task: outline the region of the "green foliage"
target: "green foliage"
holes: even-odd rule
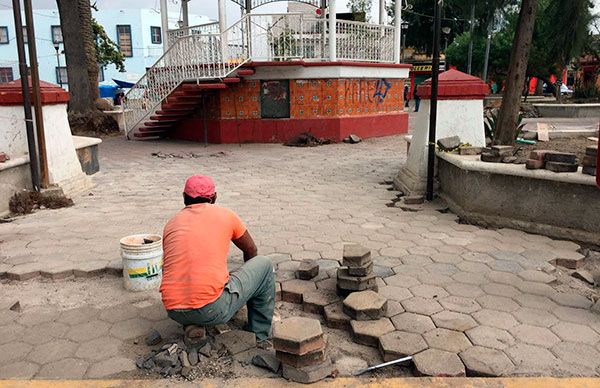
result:
[[[498,109],[494,108],[489,108],[484,111],[484,124],[485,136],[493,140],[497,126],[498,116]],[[523,119],[524,117],[522,113],[519,113],[517,127],[515,131],[514,137],[515,141],[522,133],[523,128],[525,127],[526,123],[523,123]]]
[[[585,84],[581,82],[576,82],[574,86],[573,93],[573,98],[577,99],[596,100],[600,100],[600,88],[595,84],[591,82]]]
[[[96,40],[95,39],[96,56],[99,66],[105,67],[109,64],[114,64],[119,72],[125,72],[125,58],[122,52],[120,51],[118,46],[109,38],[104,29],[93,17],[92,19],[92,27]]]
[[[291,58],[298,58],[302,56],[301,50],[296,37],[295,31],[287,27],[278,37],[274,39],[273,44],[273,49],[275,60],[287,60]]]
[[[348,0],[347,5],[348,9],[354,14],[364,14],[365,16],[366,21],[368,21],[370,10],[371,12],[372,1],[370,0]]]

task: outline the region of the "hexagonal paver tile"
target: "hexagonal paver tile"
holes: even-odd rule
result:
[[[33,345],[42,344],[52,340],[56,338],[60,338],[69,330],[69,326],[65,324],[60,323],[56,322],[50,322],[37,325],[29,328],[25,330],[22,336],[22,341]]]
[[[443,286],[447,284],[454,282],[454,280],[449,276],[441,274],[427,273],[417,274],[417,277],[421,283],[439,286]]]
[[[518,276],[526,281],[530,281],[543,283],[547,284],[552,282],[556,280],[556,277],[548,274],[541,271],[535,270],[525,270],[518,273]]]
[[[101,312],[99,318],[103,321],[110,323],[114,323],[136,317],[138,313],[138,309],[134,308],[129,304],[124,305],[112,306],[105,309]],[[164,307],[161,305],[163,312],[165,311]]]
[[[493,377],[506,375],[508,373],[515,367],[507,356],[501,351],[494,349],[487,348],[479,346],[474,346],[460,353],[459,356],[465,365],[467,376],[472,376]]]
[[[548,298],[544,296],[535,295],[529,294],[521,294],[514,297],[513,299],[522,306],[525,307],[544,310],[551,311],[558,307],[555,303]]]
[[[446,310],[435,314],[431,316],[434,323],[438,328],[443,328],[456,331],[465,331],[472,328],[478,326],[471,316],[464,314]]]
[[[337,329],[348,330],[350,329],[350,322],[351,318],[342,311],[342,303],[338,302],[324,307],[324,317],[325,323],[328,327]]]
[[[481,309],[481,306],[475,301],[471,299],[463,297],[455,296],[449,296],[438,301],[446,309],[453,311],[470,314],[475,312]]]
[[[108,323],[102,321],[96,320],[74,326],[66,333],[65,337],[75,342],[82,342],[103,336],[107,333],[110,327]]]
[[[395,330],[394,326],[389,318],[382,318],[378,320],[366,321],[359,321],[351,320],[351,328],[353,336],[353,340],[358,343],[369,346],[377,347],[379,338],[385,334]]]
[[[411,292],[406,288],[399,287],[393,286],[384,286],[379,288],[378,293],[383,297],[389,300],[394,300],[400,302],[413,296]]]
[[[20,360],[26,356],[32,348],[32,346],[26,343],[22,342],[8,342],[0,346],[0,365],[5,365],[11,362]]]
[[[456,282],[473,285],[480,286],[489,282],[489,280],[483,275],[485,274],[477,273],[463,272],[459,272],[451,276]]]
[[[466,252],[462,254],[461,255],[461,256],[464,260],[472,262],[486,263],[493,262],[494,258],[489,255],[484,253],[470,252]]]
[[[584,343],[593,346],[597,344],[600,340],[600,336],[588,326],[581,325],[567,322],[559,322],[549,329],[556,334],[561,340],[571,342]]]
[[[49,363],[42,366],[39,372],[35,377],[39,379],[82,379],[89,365],[86,361],[73,358],[66,358],[61,360]]]
[[[431,260],[438,263],[455,264],[460,263],[463,259],[458,255],[450,253],[442,253],[438,252],[431,255]]]
[[[422,351],[428,348],[426,343],[420,334],[398,331],[394,331],[384,335],[379,338],[379,349],[384,361],[389,361],[400,358],[413,355]]]
[[[282,300],[286,302],[301,304],[303,300],[302,297],[303,294],[316,289],[315,281],[309,281],[297,279],[291,279],[293,280],[288,280],[281,283],[282,291]]]
[[[543,296],[549,296],[555,293],[555,290],[550,286],[546,284],[537,282],[523,281],[518,284],[514,285],[523,293],[536,295]]]
[[[423,336],[429,347],[454,353],[458,353],[467,349],[472,346],[471,342],[467,338],[464,333],[452,330],[441,328],[437,328],[423,334]]]
[[[489,267],[483,263],[476,262],[470,261],[464,261],[456,265],[456,267],[460,269],[462,271],[472,273],[486,273],[492,270]]]
[[[132,371],[136,369],[136,366],[134,361],[130,359],[122,357],[114,357],[92,364],[89,368],[85,377],[93,379],[102,378],[114,375],[118,373]]]
[[[454,284],[449,284],[444,287],[449,294],[452,295],[461,296],[471,298],[475,298],[484,295],[483,290],[479,286],[470,284],[458,283],[452,283]]]
[[[394,275],[395,274],[392,268],[388,266],[377,265],[373,265],[373,273],[377,276],[384,279]]]
[[[321,289],[317,290],[312,290],[307,292],[303,294],[303,301],[302,305],[304,311],[315,314],[323,314],[325,306],[338,302],[341,298],[332,290],[328,290]]]
[[[147,320],[140,318],[132,318],[127,320],[118,322],[112,325],[110,329],[110,334],[115,337],[122,340],[133,339],[141,336],[146,334],[152,328],[152,324]]]
[[[536,309],[526,308],[521,307],[511,313],[519,322],[530,325],[542,327],[549,327],[558,322],[558,319],[548,311]]]
[[[77,308],[61,312],[59,316],[56,321],[67,324],[72,326],[91,321],[95,319],[99,314],[100,310],[91,307],[86,306]]]
[[[515,261],[501,260],[495,260],[491,263],[487,263],[492,270],[505,272],[516,273],[523,271],[523,267]]]
[[[448,293],[441,287],[424,284],[416,286],[409,288],[409,289],[413,295],[424,298],[433,299],[440,299],[448,296]]]
[[[8,342],[13,341],[17,338],[20,338],[25,331],[25,327],[19,324],[13,323],[8,323],[10,324],[0,326],[0,345]]]
[[[582,308],[586,309],[591,307],[593,303],[591,300],[582,295],[577,294],[573,293],[564,293],[558,292],[550,295],[550,298],[559,305],[578,308]]]
[[[122,344],[120,340],[110,337],[103,337],[84,342],[79,345],[75,353],[75,357],[92,361],[97,361],[114,357],[119,354],[119,349]]]
[[[279,322],[275,322],[273,326],[273,345],[276,350],[299,355],[303,355],[309,352],[321,349],[324,345],[324,340],[323,333],[319,320],[295,316],[283,320]]]
[[[0,366],[0,379],[20,379],[18,380],[32,379],[39,369],[39,366],[33,363],[29,362],[22,361],[18,361]]]
[[[508,272],[493,271],[485,274],[485,276],[493,282],[503,284],[509,285],[514,287],[518,287],[517,286],[524,281],[516,275]]]
[[[530,345],[523,343],[519,343],[505,350],[505,352],[511,359],[517,368],[525,371],[538,372],[544,372],[549,373],[557,366],[558,362],[557,358],[547,349],[541,347]]]
[[[436,349],[428,349],[415,355],[413,361],[418,375],[438,377],[456,377],[465,376],[465,369],[464,365],[460,359],[456,354]]]
[[[420,297],[413,297],[400,302],[406,311],[418,314],[427,315],[431,315],[443,310],[441,306],[436,300],[432,299],[427,299]]]
[[[509,313],[504,312],[495,310],[486,309],[482,309],[482,310],[475,312],[473,316],[479,323],[483,325],[495,327],[501,329],[509,329],[519,324],[519,322]]]
[[[466,331],[466,335],[474,345],[501,350],[508,348],[516,343],[515,339],[507,331],[493,327],[485,326],[479,326]]]
[[[400,331],[404,331],[422,334],[435,328],[434,324],[430,317],[409,312],[405,312],[395,316],[391,319],[396,329]]]
[[[38,364],[44,364],[56,361],[73,356],[78,345],[72,341],[64,339],[57,339],[50,342],[35,346],[28,356],[28,359]]]
[[[504,297],[492,295],[483,295],[475,300],[484,308],[501,311],[510,312],[516,310],[520,306],[511,299]]]
[[[481,287],[485,293],[492,295],[502,296],[507,297],[513,297],[520,294],[520,291],[513,287],[508,285],[497,283],[489,283],[481,285]]]
[[[424,267],[428,272],[433,273],[439,273],[447,275],[452,275],[460,271],[459,270],[458,268],[452,264],[440,263],[434,263],[432,264],[428,264]]]
[[[22,325],[30,327],[38,325],[44,323],[48,323],[53,321],[57,319],[60,313],[56,312],[36,311],[38,312],[29,312],[21,314],[16,321],[18,323]]]
[[[600,353],[591,346],[586,344],[567,342],[560,342],[551,348],[552,352],[558,357],[565,362],[582,365],[592,369],[597,368],[600,364]]]
[[[374,320],[384,317],[387,311],[387,299],[380,296],[375,292],[370,290],[352,293],[343,300],[343,311],[353,319],[361,321],[368,320]]]
[[[548,329],[529,325],[518,325],[508,330],[517,340],[533,345],[545,347],[551,347],[556,343],[560,342],[560,339]]]
[[[400,302],[394,301],[388,301],[388,306],[387,310],[386,317],[390,318],[404,312],[405,311]]]
[[[413,276],[406,275],[400,274],[396,274],[398,275],[391,276],[384,279],[384,281],[387,285],[407,288],[419,285],[421,283],[418,279]]]

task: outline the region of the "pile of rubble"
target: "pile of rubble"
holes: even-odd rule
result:
[[[373,263],[370,251],[359,244],[345,244],[343,250],[343,266],[337,270],[337,293],[341,296],[346,296],[351,293],[357,291],[371,290],[376,291],[378,289],[375,275],[373,272]]]

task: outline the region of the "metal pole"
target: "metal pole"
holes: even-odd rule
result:
[[[252,0],[245,0],[245,5],[246,15],[248,15],[247,22],[248,44],[248,53],[251,60],[253,57],[252,30],[252,23],[251,12],[253,7],[252,6]]]
[[[226,15],[226,0],[218,0],[218,7],[219,27],[221,43],[221,54],[222,62],[224,62],[227,55],[226,49],[227,47],[226,37],[222,33],[226,30],[227,26]]]
[[[329,0],[329,60],[333,62],[337,61],[337,41],[336,26],[337,22],[336,7],[336,0]]]
[[[431,87],[430,110],[429,134],[428,151],[427,180],[427,188],[426,197],[428,201],[433,200],[434,193],[433,192],[435,156],[436,129],[437,119],[437,102],[438,86],[440,55],[440,42],[441,20],[441,9],[443,4],[443,0],[436,0],[434,14],[434,37],[433,44],[432,67],[432,78]]]
[[[21,79],[21,83],[23,98],[23,104],[26,130],[30,163],[30,170],[33,190],[39,192],[40,190],[40,178],[38,158],[36,146],[36,139],[33,124],[30,96],[28,74],[28,70],[25,53],[20,0],[12,0],[14,21],[15,21],[15,32],[17,43],[17,47],[19,62],[19,71]]]
[[[325,58],[325,50],[327,34],[326,24],[326,19],[327,1],[325,0],[321,0],[320,4],[321,14],[320,13],[321,20],[320,20],[318,25],[321,30],[321,40],[320,49],[321,51],[320,56],[321,58]]]
[[[56,50],[57,62],[57,76],[60,87],[62,88],[63,86],[62,78],[60,72],[60,51],[58,50]]]
[[[475,7],[476,3],[475,0],[472,1],[470,20],[470,37],[468,53],[468,59],[467,72],[468,74],[472,74],[472,60],[473,52],[474,36],[473,38],[474,30]]]
[[[32,7],[31,0],[24,0],[26,26],[28,37],[29,59],[32,83],[33,99],[35,118],[35,123],[37,135],[40,164],[41,178],[41,184],[42,188],[49,188],[49,177],[45,135],[43,114],[41,100],[40,84],[36,45]]]
[[[185,28],[189,27],[189,21],[188,4],[189,0],[182,0],[181,4],[182,8],[182,17],[183,25]]]
[[[491,45],[492,25],[493,22],[490,22],[487,32],[487,39],[486,44],[484,61],[483,78],[484,82],[487,82],[488,69],[489,63],[489,58]]]
[[[167,51],[169,47],[168,34],[168,9],[167,0],[160,0],[161,27],[162,33],[163,48],[163,52]]]
[[[394,63],[400,63],[401,57],[400,50],[401,52],[401,34],[402,14],[401,16],[402,8],[402,0],[396,0],[394,9],[395,13],[394,26]]]
[[[384,25],[385,23],[385,0],[379,0],[379,23],[380,25]]]

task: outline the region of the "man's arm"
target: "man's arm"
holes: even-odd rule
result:
[[[244,259],[244,263],[257,255],[257,249],[256,245],[248,231],[247,231],[240,237],[232,242],[243,252]]]

